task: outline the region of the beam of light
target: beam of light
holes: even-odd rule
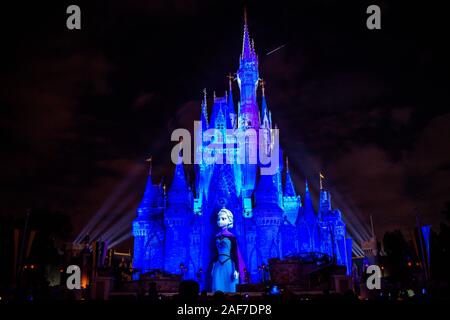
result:
[[[112,241],[110,240],[123,232],[123,231],[128,229],[129,230],[133,220],[135,218],[135,214],[134,210],[129,210],[131,211],[126,212],[119,220],[102,235],[102,237],[110,242]]]
[[[134,219],[135,215],[130,215],[125,217],[124,217],[123,221],[125,221],[123,223],[119,225],[112,231],[105,236],[105,237],[108,241],[112,241],[110,239],[115,237],[125,231],[130,231],[132,225],[133,217]]]
[[[113,221],[127,209],[136,197],[136,195],[132,193],[131,193],[111,212],[95,227],[90,236],[92,240],[96,239],[99,235],[100,237],[103,231],[104,234],[104,232],[112,227],[111,225]]]
[[[287,45],[285,44],[282,45],[272,50],[265,55],[267,56],[281,49]]]
[[[364,241],[370,239],[371,235],[367,223],[364,223],[361,219],[362,214],[359,209],[354,206],[351,201],[348,200],[336,190],[332,191],[333,196],[332,201],[342,210],[346,224],[358,241]]]
[[[352,253],[356,255],[357,256],[363,256],[364,254],[364,253],[359,244],[354,242],[352,244]]]
[[[118,245],[124,241],[129,240],[127,239],[131,238],[131,233],[129,232],[125,234],[119,238],[115,240],[110,244],[109,248],[112,248]]]
[[[114,223],[103,235],[106,239],[110,239],[115,236],[119,233],[128,228],[130,228],[133,219],[136,215],[134,210],[129,210],[121,215],[119,219],[116,221]]]
[[[135,164],[128,175],[126,177],[115,189],[113,193],[109,196],[92,218],[75,239],[74,243],[80,243],[85,236],[87,234],[92,231],[95,225],[97,225],[100,220],[111,208],[116,202],[119,198],[127,189],[140,175],[143,167],[139,164]]]
[[[123,231],[119,233],[118,233],[112,237],[108,243],[114,244],[117,240],[125,236],[126,235],[131,235],[131,234],[130,230],[125,230]]]
[[[368,231],[368,226],[360,221],[361,212],[351,204],[351,201],[346,201],[340,193],[335,190],[332,191],[335,200],[334,201],[335,205],[342,210],[344,219],[349,233],[353,239],[352,248],[354,253],[360,255],[364,255],[364,254],[361,248],[361,243],[369,239],[371,235]]]

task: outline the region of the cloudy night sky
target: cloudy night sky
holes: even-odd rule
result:
[[[46,208],[67,213],[73,220],[76,235],[108,200],[110,205],[104,212],[115,220],[125,216],[124,228],[128,230],[146,181],[146,157],[153,155],[153,177],[158,183],[164,175],[169,184],[174,168],[170,161],[171,132],[178,127],[192,128],[194,119],[199,119],[203,87],[207,88],[211,107],[213,89],[220,97],[228,87],[226,75],[237,70],[242,39],[243,7],[247,6],[249,30],[259,56],[260,75],[266,82],[266,95],[273,119],[280,129],[282,147],[288,157],[297,192],[303,195],[306,177],[317,196],[319,170],[326,175],[325,185],[331,191],[333,202],[361,235],[367,236],[370,213],[374,218],[378,236],[389,229],[414,227],[416,207],[423,221],[438,228],[445,202],[450,201],[450,112],[448,108],[448,75],[433,69],[437,58],[432,50],[432,39],[440,32],[432,21],[427,8],[404,4],[398,1],[291,1],[276,1],[276,6],[264,1],[179,1],[175,0],[77,1],[48,1],[4,7],[1,24],[2,40],[0,81],[1,191],[0,213],[4,215],[23,216],[27,208]],[[366,29],[366,9],[369,4],[379,4],[382,15],[382,30]],[[66,9],[71,3],[81,6],[81,30],[68,30]],[[238,87],[234,82],[234,97],[238,97]],[[281,49],[269,55],[270,51],[283,45]]]

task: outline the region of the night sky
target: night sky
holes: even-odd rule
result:
[[[0,160],[2,171],[0,212],[4,215],[22,216],[27,208],[45,208],[65,212],[72,217],[76,235],[111,195],[115,195],[107,215],[128,215],[131,221],[146,182],[146,156],[153,155],[153,177],[157,183],[164,175],[170,183],[173,167],[170,160],[170,132],[179,127],[192,128],[194,119],[199,119],[202,91],[205,86],[211,99],[213,90],[221,97],[228,88],[226,74],[237,70],[242,38],[243,8],[246,3],[250,32],[260,58],[260,75],[266,82],[266,95],[273,119],[280,129],[282,147],[289,158],[291,171],[299,192],[303,194],[305,177],[317,194],[319,170],[324,173],[335,204],[361,235],[367,236],[369,215],[373,214],[378,235],[389,229],[414,227],[416,207],[424,223],[432,223],[435,228],[444,218],[441,212],[446,201],[450,201],[450,112],[448,108],[448,74],[435,68],[436,56],[432,49],[432,39],[442,34],[429,8],[399,1],[273,1],[178,1],[174,0],[76,1],[48,1],[26,4],[20,1],[8,8],[3,5],[1,23],[0,122],[2,153]],[[66,7],[71,4],[79,4],[82,14],[82,30],[66,29]],[[382,14],[382,30],[366,29],[366,9],[369,4],[379,4]],[[286,45],[271,55],[265,54],[282,45]]]

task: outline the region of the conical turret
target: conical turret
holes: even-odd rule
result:
[[[151,209],[157,207],[157,199],[159,194],[158,191],[158,185],[153,185],[152,176],[152,156],[145,161],[149,162],[149,167],[147,181],[143,197],[137,209],[138,216],[140,215],[151,214]]]
[[[317,217],[315,213],[309,189],[308,183],[306,180],[305,185],[305,194],[304,198],[303,217],[307,224],[315,224],[317,220]]]
[[[178,161],[176,165],[173,180],[168,192],[168,197],[169,205],[179,204],[183,204],[187,206],[190,206],[191,195],[191,191],[188,184],[185,174],[182,159],[181,153],[178,158]]]
[[[297,195],[294,186],[291,176],[289,168],[289,164],[287,156],[286,158],[286,175],[285,179],[284,196],[291,197],[296,197]]]

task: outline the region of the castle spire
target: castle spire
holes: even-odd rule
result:
[[[148,174],[151,178],[152,172],[152,156],[151,156],[145,160],[147,161],[145,162],[149,162],[149,170]]]
[[[228,116],[230,119],[231,124],[232,128],[234,128],[236,124],[236,113],[234,105],[233,97],[232,92],[232,82],[234,79],[233,75],[230,72],[227,77],[229,81],[229,89],[227,102],[228,104]]]
[[[324,189],[323,188],[323,180],[325,179],[324,175],[320,172],[319,173],[319,178],[320,186],[320,190]]]
[[[319,213],[319,218],[323,217],[324,214],[332,209],[331,206],[331,198],[330,193],[326,190],[325,190],[323,186],[323,182],[325,178],[321,171],[320,173],[319,171],[319,183],[320,187],[319,206],[319,210],[318,215]]]
[[[156,196],[155,188],[153,184],[152,177],[152,156],[151,156],[145,161],[150,163],[147,181],[145,189],[144,194],[139,205],[137,209],[139,215],[140,214],[148,212],[149,212],[150,208],[153,207],[155,202]]]
[[[260,81],[262,93],[262,97],[265,98],[265,82],[262,78],[258,80],[260,80]]]
[[[244,29],[242,49],[240,60],[239,69],[237,73],[237,80],[240,90],[240,95],[241,109],[239,113],[239,127],[244,129],[251,128],[258,129],[260,122],[259,117],[260,119],[259,109],[257,104],[256,91],[258,84],[259,75],[258,66],[258,59],[254,47],[252,49],[251,40],[249,34],[248,27],[246,9],[244,12]]]
[[[205,87],[203,90],[203,94],[202,109],[206,111],[205,112],[206,114],[207,98],[207,91]]]
[[[231,73],[228,73],[227,77],[229,81],[229,90],[231,94],[232,88],[232,82],[235,78],[234,77]]]
[[[315,223],[317,218],[314,210],[311,197],[307,180],[305,182],[305,187],[304,206],[304,217],[307,223],[311,224]]]
[[[245,5],[244,8],[244,24],[247,25],[247,10]]]
[[[201,116],[202,130],[205,131],[206,131],[208,126],[208,122],[207,103],[207,92],[205,87],[203,90],[203,100],[201,106]]]
[[[241,56],[241,60],[246,61],[257,61],[257,56],[255,50],[255,48],[254,39],[250,38],[248,25],[247,18],[247,12],[245,7],[244,9],[244,21],[242,51]]]
[[[176,202],[183,202],[188,201],[189,197],[189,187],[184,170],[182,155],[181,151],[178,156],[178,160],[175,169],[173,180],[168,193],[169,201],[173,203]]]
[[[270,124],[271,120],[269,117],[269,112],[266,100],[265,93],[265,82],[263,79],[259,79],[259,82],[261,86],[262,96],[262,100],[261,105],[262,103],[261,117],[263,122],[265,121],[265,117],[267,117],[267,120]]]
[[[288,157],[286,157],[286,170],[284,194],[284,196],[292,197],[296,197],[297,195],[295,191],[294,185],[290,174],[289,166]]]
[[[247,19],[247,11],[245,6],[244,9],[244,25],[243,38],[242,53],[241,55],[242,59],[251,58],[251,52],[252,54],[251,45],[251,41],[249,35]]]

